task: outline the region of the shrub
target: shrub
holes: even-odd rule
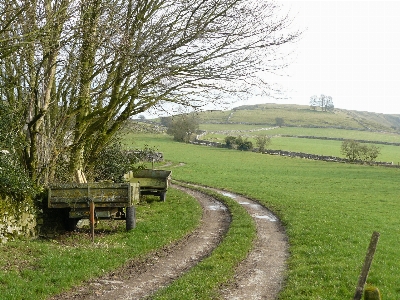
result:
[[[172,135],[175,141],[183,142],[188,143],[193,137],[196,133],[199,128],[199,120],[197,115],[192,113],[193,114],[185,114],[173,117],[171,121],[168,126],[167,134]]]
[[[29,177],[26,171],[21,164],[19,158],[18,154],[23,152],[24,144],[24,139],[19,129],[19,125],[20,114],[11,108],[6,101],[0,101],[0,194],[9,196],[14,199],[21,200],[21,201],[26,197],[32,197],[36,194],[36,190],[34,184]]]
[[[244,139],[240,136],[236,137],[232,136],[227,136],[225,139],[225,143],[227,148],[240,150],[245,151],[247,151],[253,149],[253,145],[252,142],[247,140],[247,139],[248,138]]]
[[[12,199],[21,201],[28,197],[34,197],[36,194],[36,190],[34,185],[26,173],[17,162],[17,161],[12,153],[8,153],[4,150],[0,155],[0,195],[6,196],[10,196]]]
[[[342,142],[341,147],[341,153],[347,158],[352,161],[361,160],[372,162],[373,161],[377,158],[380,153],[380,149],[376,146],[375,145],[371,145],[363,144],[357,141],[351,140],[346,140]]]
[[[140,163],[153,160],[151,159],[156,156],[157,152],[154,148],[151,148],[146,145],[144,149],[128,150],[124,150],[120,141],[111,144],[100,152],[96,160],[93,164],[92,171],[88,173],[91,179],[92,177],[95,181],[104,180],[112,180],[116,182],[123,182],[123,175],[129,171],[145,167]]]
[[[226,147],[231,149],[234,148],[235,143],[236,139],[236,137],[232,136],[229,136],[225,137],[225,143]]]
[[[271,143],[271,138],[265,135],[258,135],[260,136],[256,136],[256,143],[259,152],[263,152],[265,151],[267,146]]]

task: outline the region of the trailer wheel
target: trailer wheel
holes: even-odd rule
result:
[[[78,218],[68,218],[66,226],[67,231],[75,231],[77,229],[77,225],[80,219]]]
[[[166,192],[162,192],[160,195],[160,201],[165,202],[166,198]]]
[[[126,207],[126,230],[128,231],[135,228],[136,224],[135,215],[135,207],[133,206],[128,206],[130,207]]]
[[[70,208],[63,208],[60,216],[62,217],[62,223],[61,223],[66,231],[75,231],[77,228],[77,224],[80,219],[81,218],[69,218],[69,216]]]

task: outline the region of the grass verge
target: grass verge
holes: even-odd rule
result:
[[[224,203],[229,208],[232,218],[231,225],[226,235],[221,243],[213,252],[209,257],[205,259],[169,286],[157,292],[153,299],[214,299],[218,298],[218,291],[221,286],[228,283],[233,277],[236,266],[245,258],[252,247],[253,241],[256,236],[256,228],[253,220],[243,207],[230,198],[203,188],[196,188],[201,192],[209,195]]]

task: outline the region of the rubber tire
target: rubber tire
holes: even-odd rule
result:
[[[160,201],[165,202],[166,198],[166,192],[164,192],[160,194]]]
[[[131,207],[126,207],[126,230],[128,231],[133,229],[136,227],[136,223],[135,208],[134,206],[129,206]]]
[[[77,228],[77,223],[79,222],[80,218],[68,218],[66,228],[67,231],[75,231]]]

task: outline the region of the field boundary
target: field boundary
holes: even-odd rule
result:
[[[280,150],[268,149],[261,153],[263,154],[276,155],[295,158],[300,158],[314,160],[324,161],[328,162],[347,163],[367,165],[376,166],[380,166],[396,168],[400,168],[400,164],[394,164],[394,162],[385,162],[375,161],[369,162],[361,160],[350,160],[350,159],[333,156],[330,156],[314,154],[299,152]],[[195,141],[191,141],[190,144],[205,146],[223,148],[227,148],[224,144],[217,142],[213,142],[204,140],[200,140],[196,139]],[[258,152],[257,147],[252,150],[254,152]]]

